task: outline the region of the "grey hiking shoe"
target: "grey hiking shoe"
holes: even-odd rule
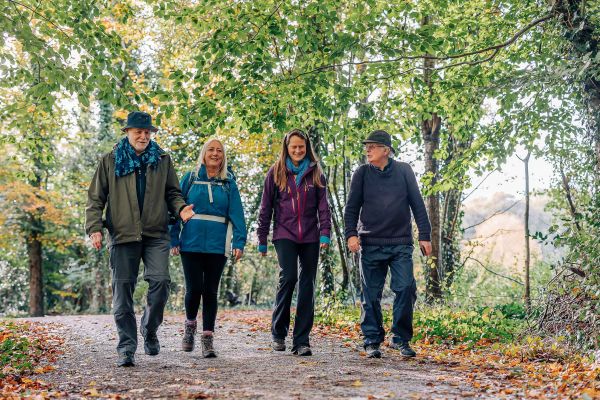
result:
[[[204,333],[201,337],[202,353],[203,357],[206,358],[214,358],[217,356],[214,349],[213,344],[213,335],[204,335]]]
[[[186,352],[191,352],[194,348],[194,344],[197,325],[196,321],[190,322],[186,320],[185,325],[184,335],[182,341],[182,350]]]
[[[144,339],[144,346],[145,354],[153,356],[159,354],[160,350],[160,344],[156,334],[156,332],[149,332],[140,324],[140,332]]]
[[[411,348],[408,342],[391,342],[389,345],[390,348],[400,351],[401,355],[405,357],[414,357],[416,356],[416,352]]]
[[[382,355],[379,344],[370,344],[365,346],[365,350],[368,358],[381,358]]]
[[[310,347],[308,346],[299,346],[295,351],[294,349],[293,354],[300,356],[312,356],[312,352]]]
[[[117,366],[122,367],[131,367],[135,366],[135,362],[134,353],[130,352],[126,352],[119,355],[117,363]]]
[[[274,351],[285,351],[286,347],[285,343],[285,339],[280,339],[274,338],[271,345]]]

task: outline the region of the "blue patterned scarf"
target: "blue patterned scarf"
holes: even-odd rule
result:
[[[299,186],[302,178],[306,171],[310,165],[310,161],[309,157],[305,157],[299,164],[296,168],[292,161],[289,157],[286,160],[286,165],[289,170],[296,176],[296,186]]]
[[[160,160],[160,156],[165,153],[152,139],[145,151],[139,156],[137,156],[134,149],[130,144],[127,137],[124,137],[116,146],[114,151],[115,157],[115,175],[118,177],[122,177],[134,172],[135,168],[139,168],[143,165],[149,165],[155,168]]]

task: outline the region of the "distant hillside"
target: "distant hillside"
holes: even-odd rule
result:
[[[525,202],[523,197],[519,198],[508,194],[500,192],[486,198],[477,198],[467,202],[464,206],[463,229],[465,229],[463,245],[465,251],[469,251],[473,248],[473,255],[481,261],[487,261],[505,266],[522,265],[524,261],[524,214]],[[533,234],[537,231],[546,233],[552,221],[552,216],[544,210],[548,200],[546,196],[532,196],[530,204],[530,233]],[[561,251],[550,245],[544,245],[535,240],[530,240],[532,259],[551,262],[559,257]]]

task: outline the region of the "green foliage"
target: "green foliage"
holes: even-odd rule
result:
[[[512,340],[523,324],[516,319],[504,315],[500,308],[491,308],[487,307],[482,309],[465,310],[442,308],[432,308],[416,312],[414,321],[415,329],[415,339],[433,342],[441,342],[454,344],[459,343],[465,343],[471,345],[475,345],[483,339],[493,342],[499,341],[503,342]]]
[[[509,342],[514,340],[523,330],[525,326],[525,309],[518,303],[508,303],[492,307],[485,307],[465,309],[442,306],[417,308],[414,315],[414,340],[431,343],[464,344],[469,346],[484,345],[494,342]],[[315,315],[315,321],[320,324],[344,330],[352,330],[355,334],[359,335],[360,307],[346,306],[343,302],[330,299],[325,302],[321,301]],[[392,307],[383,305],[383,312],[384,326],[387,332],[390,332],[392,321]]]
[[[344,326],[348,327],[353,326],[360,321],[360,307],[353,307],[348,305],[346,301],[346,294],[340,291],[329,296],[318,296],[315,311],[315,322],[325,325],[340,327]]]
[[[8,322],[2,322],[0,325],[0,379],[7,375],[2,371],[7,367],[11,367],[11,371],[18,374],[32,370],[33,365],[30,354],[35,350],[35,344],[30,342],[26,337],[20,335],[18,328],[14,323]]]
[[[318,319],[326,323],[356,324],[359,310],[345,304],[356,296],[351,283],[357,267],[343,247],[342,214],[352,169],[363,160],[360,140],[372,128],[389,129],[403,159],[406,149],[423,145],[421,122],[435,114],[442,118],[439,146],[433,157],[440,163],[439,180],[432,173],[421,178],[425,193],[461,199],[473,173],[479,176],[501,166],[518,148],[534,149],[564,171],[575,207],[567,202],[562,177],[553,182],[551,207],[558,219],[550,232],[537,235],[567,249],[565,261],[554,269],[567,277],[555,280],[547,292],[550,305],[573,299],[569,322],[552,320],[546,331],[566,330],[573,340],[592,348],[598,310],[599,209],[593,144],[598,136],[582,134],[581,125],[590,126],[589,94],[598,73],[597,30],[600,7],[588,2],[568,2],[568,9],[555,9],[540,1],[437,0],[389,2],[377,0],[358,2],[322,1],[288,2],[258,0],[251,2],[156,0],[116,2],[9,0],[0,6],[0,143],[7,159],[2,158],[1,233],[0,285],[1,313],[25,310],[27,263],[24,235],[42,235],[47,308],[62,312],[83,312],[91,308],[95,297],[108,308],[109,273],[106,257],[86,248],[82,232],[86,188],[98,155],[110,149],[119,136],[115,128],[129,109],[138,108],[151,112],[163,130],[154,138],[173,155],[180,175],[195,164],[202,139],[215,133],[224,138],[240,187],[250,229],[254,229],[264,174],[272,162],[283,132],[293,127],[310,128],[326,171],[338,231],[333,238],[333,250],[319,295]],[[503,341],[511,331],[512,317],[524,316],[516,303],[485,311],[490,306],[521,297],[521,272],[513,267],[486,262],[483,266],[512,279],[502,278],[473,264],[455,272],[447,300],[475,311],[431,310],[418,315],[417,324],[424,337],[475,342],[480,338]],[[250,242],[244,258],[229,270],[225,287],[266,305],[272,300],[277,278],[276,259],[271,248],[266,259],[256,255]],[[172,310],[182,310],[184,287],[180,263],[172,260]],[[542,288],[552,271],[546,262],[533,266],[532,287]],[[460,231],[442,233],[452,237],[453,262],[460,263]],[[424,56],[432,60],[431,77],[424,77]],[[136,291],[137,306],[143,301],[144,281]],[[573,8],[586,3],[583,13]]]

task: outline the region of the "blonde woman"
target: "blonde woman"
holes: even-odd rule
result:
[[[202,147],[196,170],[187,173],[181,180],[181,188],[187,202],[194,205],[195,215],[183,227],[178,223],[171,228],[171,255],[181,255],[186,285],[185,302],[186,318],[182,349],[187,352],[194,350],[194,338],[197,327],[196,318],[202,301],[202,333],[201,340],[203,356],[207,358],[217,357],[213,345],[213,338],[217,309],[217,295],[221,277],[228,256],[231,251],[236,261],[242,256],[247,236],[244,214],[240,196],[234,177],[228,172],[226,152],[222,142],[215,138],[209,138]]]

